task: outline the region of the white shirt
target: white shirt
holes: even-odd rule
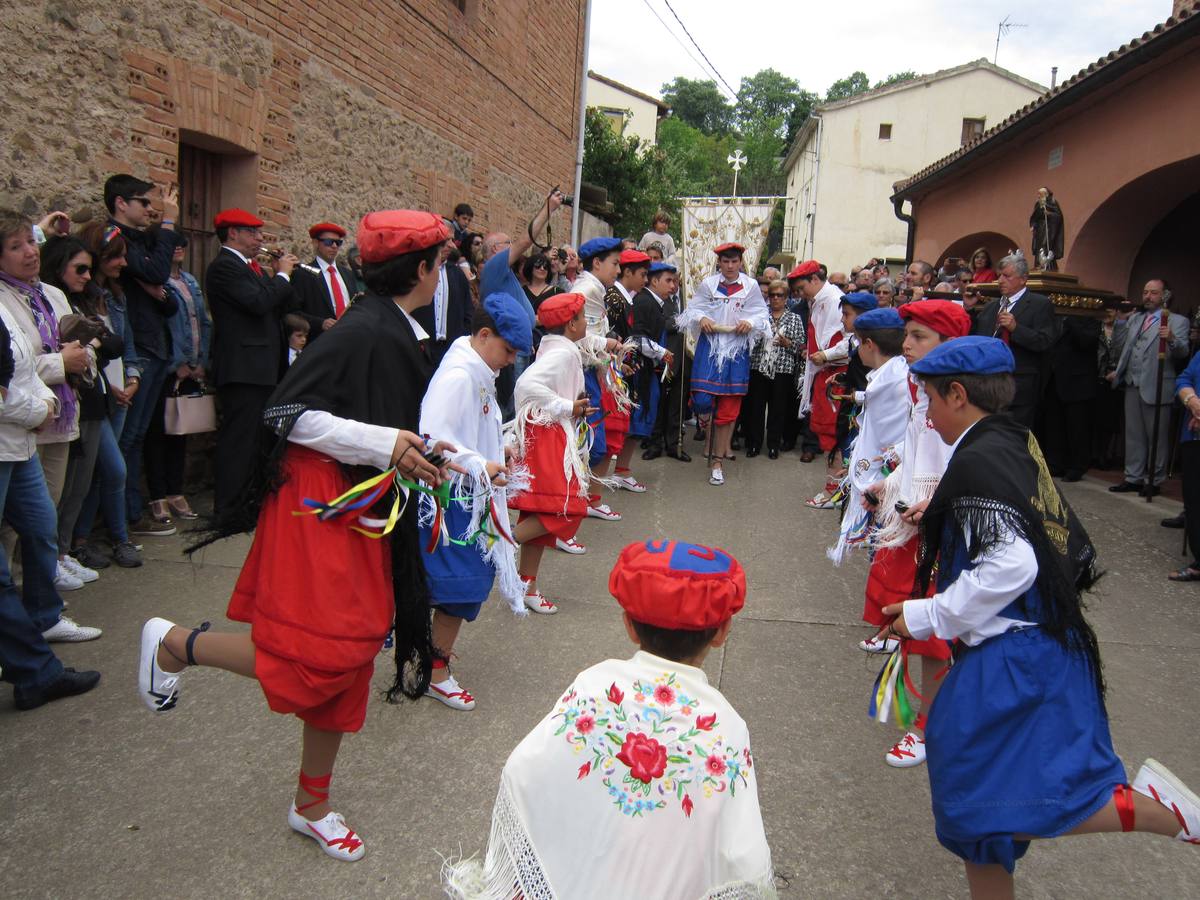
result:
[[[331,277],[337,280],[342,292],[343,304],[343,311],[349,307],[351,294],[335,263],[328,263],[317,256],[317,264],[326,290],[329,296],[331,308],[336,311],[336,304],[334,300],[333,292],[329,282]]]
[[[734,358],[743,351],[749,352],[755,343],[771,336],[770,315],[757,281],[744,273],[737,277],[743,289],[731,295],[722,294],[719,289],[724,280],[719,272],[704,279],[686,308],[676,317],[680,328],[686,328],[691,336],[698,339],[701,329],[701,322],[705,317],[718,325],[734,326],[743,321],[750,323],[751,329],[747,334],[717,333],[709,335],[709,351],[718,365]]]
[[[1026,288],[1023,287],[1008,298],[1008,311],[1012,313],[1018,301],[1026,292]]]
[[[251,263],[251,260],[239,251],[228,245],[222,245],[222,248],[233,254],[249,267]],[[277,277],[281,277],[290,282],[290,277],[287,273],[277,272]]]
[[[433,314],[436,340],[443,341],[447,338],[448,288],[448,278],[446,272],[445,263],[439,270],[439,281],[433,300]]]
[[[1032,587],[1038,574],[1038,565],[1032,544],[1010,531],[1006,541],[973,559],[976,568],[962,571],[945,590],[928,599],[909,600],[904,605],[905,623],[915,639],[928,639],[931,635],[946,640],[957,638],[972,647],[1014,628],[1031,626],[1037,623],[999,616],[998,613]],[[952,446],[955,451],[968,431],[969,427]],[[969,543],[971,535],[966,533],[963,538]]]

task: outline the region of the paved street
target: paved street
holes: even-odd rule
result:
[[[560,615],[517,621],[494,599],[463,633],[455,673],[480,698],[476,711],[461,714],[429,700],[392,707],[373,699],[364,731],[346,740],[334,784],[335,805],[368,840],[368,856],[354,865],[336,863],[286,827],[285,816],[298,765],[298,722],[269,712],[255,683],[215,670],[190,672],[177,710],[154,717],[136,696],[135,669],[141,623],[155,613],[183,623],[219,622],[249,541],[229,542],[192,563],[179,555],[181,538],[146,539],[146,568],[106,571],[100,582],[70,596],[72,617],[106,629],[101,641],[61,648],[67,665],[101,669],[105,678],[93,694],[16,714],[5,687],[0,712],[0,790],[5,828],[0,843],[0,896],[7,898],[437,897],[440,856],[483,851],[500,769],[511,748],[546,711],[577,671],[603,658],[632,652],[605,582],[621,545],[646,536],[669,536],[722,546],[742,561],[751,591],[726,648],[711,655],[706,670],[750,725],[766,827],[783,896],[829,898],[962,897],[966,892],[961,866],[934,838],[925,770],[890,770],[882,757],[899,732],[867,719],[868,693],[879,663],[859,652],[864,559],[834,569],[823,552],[834,536],[834,514],[805,509],[801,501],[819,488],[822,472],[789,454],[781,461],[736,460],[723,490],[707,486],[703,464],[663,460],[640,466],[650,492],[612,499],[626,519],[616,525],[589,519],[579,536],[590,548],[582,558],[555,553],[544,566],[543,588],[562,604]],[[1200,785],[1200,759],[1193,744],[1200,725],[1200,698],[1193,681],[1200,638],[1200,597],[1195,586],[1167,584],[1164,574],[1180,564],[1180,533],[1157,526],[1179,504],[1111,495],[1091,479],[1067,487],[1109,570],[1090,606],[1103,645],[1114,741],[1129,771],[1153,754],[1194,786]],[[1017,870],[1022,898],[1192,897],[1200,880],[1200,849],[1141,835],[1108,835],[1036,844]]]

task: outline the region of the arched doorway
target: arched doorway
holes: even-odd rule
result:
[[[1172,290],[1171,310],[1190,317],[1200,306],[1200,293],[1194,280],[1196,254],[1196,236],[1200,234],[1200,191],[1197,191],[1169,212],[1150,232],[1137,254],[1130,273],[1127,296],[1138,297],[1147,279],[1164,277]]]
[[[981,248],[988,250],[994,265],[1004,256],[1022,245],[1009,237],[993,231],[983,231],[970,234],[955,240],[944,249],[936,261],[930,261],[939,269],[947,258],[954,257],[965,259],[969,266],[973,253]]]

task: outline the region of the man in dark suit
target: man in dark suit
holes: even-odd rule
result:
[[[1158,494],[1158,486],[1165,478],[1169,441],[1170,406],[1174,401],[1176,372],[1187,363],[1189,346],[1189,322],[1185,316],[1166,312],[1171,293],[1162,279],[1155,278],[1147,281],[1143,290],[1143,310],[1113,324],[1112,346],[1118,360],[1115,370],[1108,376],[1114,387],[1124,390],[1125,430],[1125,480],[1109,489],[1117,493],[1139,491],[1144,496]],[[1155,402],[1159,405],[1156,456],[1151,470],[1150,449],[1154,439]],[[1167,348],[1159,385],[1158,351],[1164,341]]]
[[[222,248],[206,270],[206,288],[213,321],[212,359],[211,366],[221,415],[214,460],[215,478],[214,507],[218,518],[231,509],[247,483],[255,463],[263,410],[279,379],[285,358],[280,319],[294,301],[290,277],[298,258],[288,253],[278,259],[274,277],[263,272],[256,258],[263,244],[262,221],[244,210],[230,209],[218,213],[213,222]]]
[[[1051,301],[1043,295],[1026,290],[1029,269],[1027,261],[1020,255],[1012,255],[1001,260],[999,266],[999,284],[1003,296],[984,306],[975,322],[973,333],[997,337],[1009,345],[1015,360],[1015,395],[1008,411],[1014,419],[1028,427],[1033,427],[1047,376],[1050,358],[1049,352],[1058,338],[1059,328]]]
[[[439,284],[432,303],[415,310],[413,317],[429,335],[427,347],[430,360],[435,369],[453,342],[459,337],[470,334],[474,308],[468,279],[459,266],[446,264],[447,255],[452,245],[451,240],[443,250],[440,259]]]
[[[654,459],[664,453],[683,462],[690,462],[690,457],[682,447],[681,403],[690,372],[685,371],[686,357],[683,335],[674,321],[679,311],[677,296],[678,282],[676,267],[664,262],[651,263],[648,284],[634,297],[632,335],[637,340],[648,339],[649,354],[643,349],[643,364],[653,366],[647,374],[651,378],[659,378],[658,370],[663,367],[671,369],[672,377],[662,384],[657,414],[649,446],[643,454],[643,459]],[[647,355],[658,361],[656,366],[648,360]]]
[[[1049,381],[1044,398],[1039,436],[1052,475],[1061,476],[1068,482],[1078,482],[1089,467],[1092,447],[1090,407],[1095,397],[1098,371],[1098,350],[1101,328],[1100,319],[1080,316],[1063,316],[1061,334],[1050,355]]]
[[[355,277],[348,267],[337,264],[337,258],[346,238],[346,229],[334,223],[322,222],[312,226],[308,232],[313,244],[314,258],[310,264],[298,266],[294,271],[293,288],[298,311],[310,324],[308,343],[314,342],[343,315],[355,293]]]

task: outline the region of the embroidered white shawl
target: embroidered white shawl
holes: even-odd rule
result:
[[[742,321],[749,321],[752,330],[743,336],[733,333],[716,333],[708,335],[710,352],[717,367],[733,359],[744,351],[748,352],[757,341],[771,336],[769,311],[756,280],[743,273],[738,278],[743,290],[731,296],[724,295],[717,289],[724,279],[719,272],[704,279],[684,310],[676,318],[677,327],[685,329],[692,339],[699,339],[701,319],[708,318],[719,326],[735,326]]]
[[[608,660],[581,673],[540,723],[515,747],[502,772],[486,857],[449,863],[443,869],[444,886],[453,898],[585,899],[622,897],[737,900],[775,896],[770,853],[763,828],[746,724],[700,670],[639,651],[631,660]]]

